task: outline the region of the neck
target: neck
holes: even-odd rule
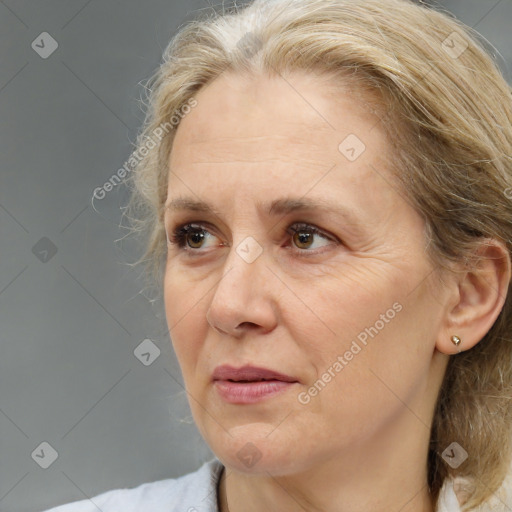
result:
[[[248,477],[225,469],[220,480],[218,499],[219,512],[261,512],[271,510],[278,510],[282,512],[301,512],[306,510],[312,512],[361,512],[361,510],[372,510],[372,512],[388,512],[393,509],[402,512],[435,512],[434,504],[429,493],[426,479],[414,485],[388,485],[395,483],[386,478],[382,478],[383,485],[374,488],[370,482],[355,487],[341,481],[335,490],[330,486],[320,484],[316,478],[313,483],[318,484],[315,489],[311,482],[306,483],[303,477]]]

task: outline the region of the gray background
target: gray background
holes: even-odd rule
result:
[[[133,242],[120,241],[125,233],[119,226],[127,191],[120,185],[91,207],[92,195],[126,160],[143,117],[139,102],[143,90],[140,82],[150,77],[159,62],[164,47],[180,25],[193,16],[194,11],[209,8],[207,0],[123,0],[0,0],[0,320],[1,324],[0,391],[0,511],[40,511],[62,503],[86,498],[108,490],[181,475],[195,469],[211,456],[191,420],[178,367],[166,331],[161,303],[151,303],[143,290],[140,270],[127,265],[139,252]],[[479,30],[502,54],[501,65],[509,82],[512,76],[512,0],[448,0],[441,3],[463,21]],[[59,43],[56,52],[43,60],[30,45],[43,32],[48,32]],[[133,352],[147,338],[162,352],[151,364],[144,365]],[[43,442],[49,443],[59,457],[45,470],[52,452]]]

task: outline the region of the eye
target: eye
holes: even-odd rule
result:
[[[200,250],[210,247],[221,247],[227,245],[223,243],[215,243],[214,241],[217,237],[210,232],[205,224],[197,223],[188,223],[177,226],[172,232],[168,242],[185,251],[192,252],[200,252]],[[297,253],[317,253],[316,249],[337,243],[333,237],[323,232],[315,226],[305,223],[295,223],[290,226],[286,232],[297,249]]]
[[[334,242],[333,238],[324,233],[315,226],[304,223],[296,223],[289,227],[288,232],[292,238],[292,241],[299,250],[306,252],[312,249],[316,249],[330,245]],[[323,239],[324,243],[320,242],[315,244],[315,239]]]
[[[216,237],[200,224],[190,223],[178,226],[174,229],[169,240],[170,243],[176,245],[180,248],[186,250],[195,250],[205,248],[204,242]],[[224,244],[216,244],[220,246]]]

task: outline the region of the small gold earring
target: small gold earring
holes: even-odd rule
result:
[[[461,342],[462,341],[460,337],[455,335],[452,335],[451,338],[452,343],[458,348],[458,351],[460,354],[461,350],[459,347],[459,346]]]

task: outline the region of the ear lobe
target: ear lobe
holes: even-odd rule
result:
[[[511,259],[506,245],[500,241],[493,239],[484,239],[475,252],[475,260],[471,267],[454,280],[453,300],[447,306],[445,319],[435,347],[442,353],[450,355],[473,348],[486,335],[498,317],[504,305],[511,278]],[[452,335],[460,338],[461,342],[457,346],[456,339],[452,342]]]

